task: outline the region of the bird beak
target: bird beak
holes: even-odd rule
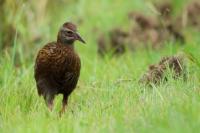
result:
[[[78,33],[74,33],[76,34],[76,40],[78,40],[83,43],[85,44],[86,43],[81,37]]]

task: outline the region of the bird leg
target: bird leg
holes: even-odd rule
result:
[[[54,95],[48,94],[46,94],[44,98],[45,98],[45,99],[46,104],[51,112],[53,109],[53,105]]]
[[[63,98],[62,104],[62,108],[60,112],[60,116],[65,112],[67,104],[68,99],[68,95],[64,95]]]

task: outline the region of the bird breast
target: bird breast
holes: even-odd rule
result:
[[[37,64],[37,66],[36,67],[41,69],[44,72],[48,72],[46,71],[53,73],[57,75],[61,75],[65,73],[66,72],[78,73],[79,75],[81,65],[80,62],[79,56],[70,48],[66,47],[68,46],[64,46],[53,44],[53,46],[52,44],[44,46],[44,48],[40,50],[38,56],[36,60]]]

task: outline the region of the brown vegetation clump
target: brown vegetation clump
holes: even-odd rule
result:
[[[128,14],[128,16],[131,22],[133,22],[135,25],[134,24],[132,28],[130,28],[129,43],[129,47],[131,47],[131,49],[135,49],[139,46],[140,47],[142,46],[146,47],[148,43],[149,44],[152,44],[152,47],[154,47],[161,42],[161,38],[162,38],[160,33],[159,22],[156,17],[148,17],[145,15],[140,13],[134,12],[132,12]]]
[[[138,26],[142,29],[149,29],[158,27],[158,23],[156,19],[151,17],[148,17],[143,14],[136,12],[130,12],[128,15],[128,16],[131,21],[134,20],[136,22],[137,26]]]
[[[187,9],[187,24],[190,26],[194,26],[200,28],[200,16],[199,18],[200,12],[200,1],[194,1],[190,3],[189,2],[189,6],[188,4],[186,11]]]
[[[185,43],[185,38],[183,34],[181,34],[183,33],[176,29],[178,28],[175,28],[175,25],[171,24],[166,27],[168,31],[171,35],[173,40],[175,41],[179,41],[182,45]]]
[[[124,53],[126,48],[127,38],[129,35],[129,33],[122,30],[118,28],[113,28],[113,29],[109,31],[108,37],[104,34],[100,34],[97,40],[98,51],[97,51],[99,55],[103,56],[108,52],[112,53],[114,55],[119,55]]]
[[[160,14],[158,17],[159,20],[160,18],[161,25],[160,23],[160,28],[162,32],[163,33],[160,33],[163,38],[164,36],[164,41],[165,39],[167,40],[171,40],[175,42],[177,42],[177,41],[181,43],[182,44],[186,43],[185,42],[185,38],[182,32],[182,29],[181,28],[177,28],[177,24],[174,20],[173,16],[172,12],[173,14],[173,7],[171,2],[167,1],[166,2],[158,3],[160,4],[155,4],[156,9],[157,9]],[[167,34],[167,35],[165,34],[166,32]]]
[[[110,32],[110,36],[108,37],[110,37],[111,49],[113,50],[113,54],[117,54],[116,55],[124,53],[125,51],[126,38],[128,37],[128,33],[125,32],[120,29],[116,29],[118,28],[114,29]]]
[[[169,19],[171,19],[172,15],[173,7],[171,3],[169,2],[163,2],[161,3],[155,4],[156,9],[157,9],[160,14],[160,16],[166,20]]]
[[[100,56],[104,56],[106,53],[108,48],[107,47],[107,43],[106,36],[103,34],[99,35],[99,36],[97,40],[97,42],[98,46],[97,44],[98,48],[97,46],[97,51]]]
[[[135,12],[131,12],[127,15],[132,22],[132,19],[135,23],[134,28],[133,26],[130,32],[130,37],[129,37],[131,41],[130,42],[131,45],[134,45],[134,47],[137,47],[138,44],[144,44],[142,45],[146,46],[146,44],[151,44],[152,48],[155,49],[161,48],[165,44],[164,42],[170,41],[177,42],[181,42],[181,44],[184,44],[185,40],[185,38],[181,31],[181,29],[176,28],[176,26],[173,19],[172,13],[173,7],[172,9],[172,4],[168,2],[163,2],[165,3],[162,3],[155,5],[156,8],[159,13],[159,15],[155,16],[147,16],[143,14]]]
[[[134,11],[132,11],[128,13],[128,17],[130,22],[129,29],[125,32],[120,28],[114,28],[109,32],[108,36],[104,35],[100,35],[98,41],[98,52],[101,56],[110,51],[114,53],[115,54],[122,54],[125,52],[125,48],[127,48],[132,51],[137,49],[139,47],[145,48],[149,48],[149,46],[154,49],[159,49],[165,46],[167,41],[168,42],[179,42],[178,44],[184,45],[185,41],[185,37],[183,33],[184,28],[182,26],[183,21],[182,20],[183,18],[179,16],[178,17],[173,15],[174,8],[173,7],[172,3],[168,1],[164,1],[166,2],[154,3],[156,11],[157,9],[158,14],[154,14],[150,16],[147,16],[147,15],[140,12]],[[197,14],[198,10],[200,6],[197,3],[195,7],[190,5],[187,10],[188,10],[188,14],[191,14],[190,18],[194,18],[198,19]],[[194,23],[197,21],[193,19],[190,20],[192,21],[196,21],[192,23]]]
[[[173,78],[176,79],[176,78],[182,76],[180,75],[184,75],[184,66],[183,57],[181,56],[172,56],[170,57],[163,57],[159,63],[157,64],[151,65],[149,66],[149,70],[143,75],[139,82],[145,84],[149,84],[153,83],[154,84],[158,84],[163,80],[167,80],[167,77],[165,76],[168,69],[169,68],[172,73],[173,71]]]

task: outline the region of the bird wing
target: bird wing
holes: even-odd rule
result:
[[[42,69],[43,71],[48,70],[50,70],[50,68],[54,62],[55,59],[54,59],[58,53],[57,52],[56,54],[54,49],[56,49],[56,43],[54,42],[50,43],[49,43],[44,46],[38,53],[37,55],[35,67],[35,71],[39,70],[37,69]]]
[[[78,80],[80,73],[81,63],[79,58],[78,55],[74,54],[69,54],[68,57],[65,58],[65,69],[63,74],[62,83],[62,84],[65,90],[66,88],[70,89],[69,88],[73,89],[75,88],[78,81]]]

